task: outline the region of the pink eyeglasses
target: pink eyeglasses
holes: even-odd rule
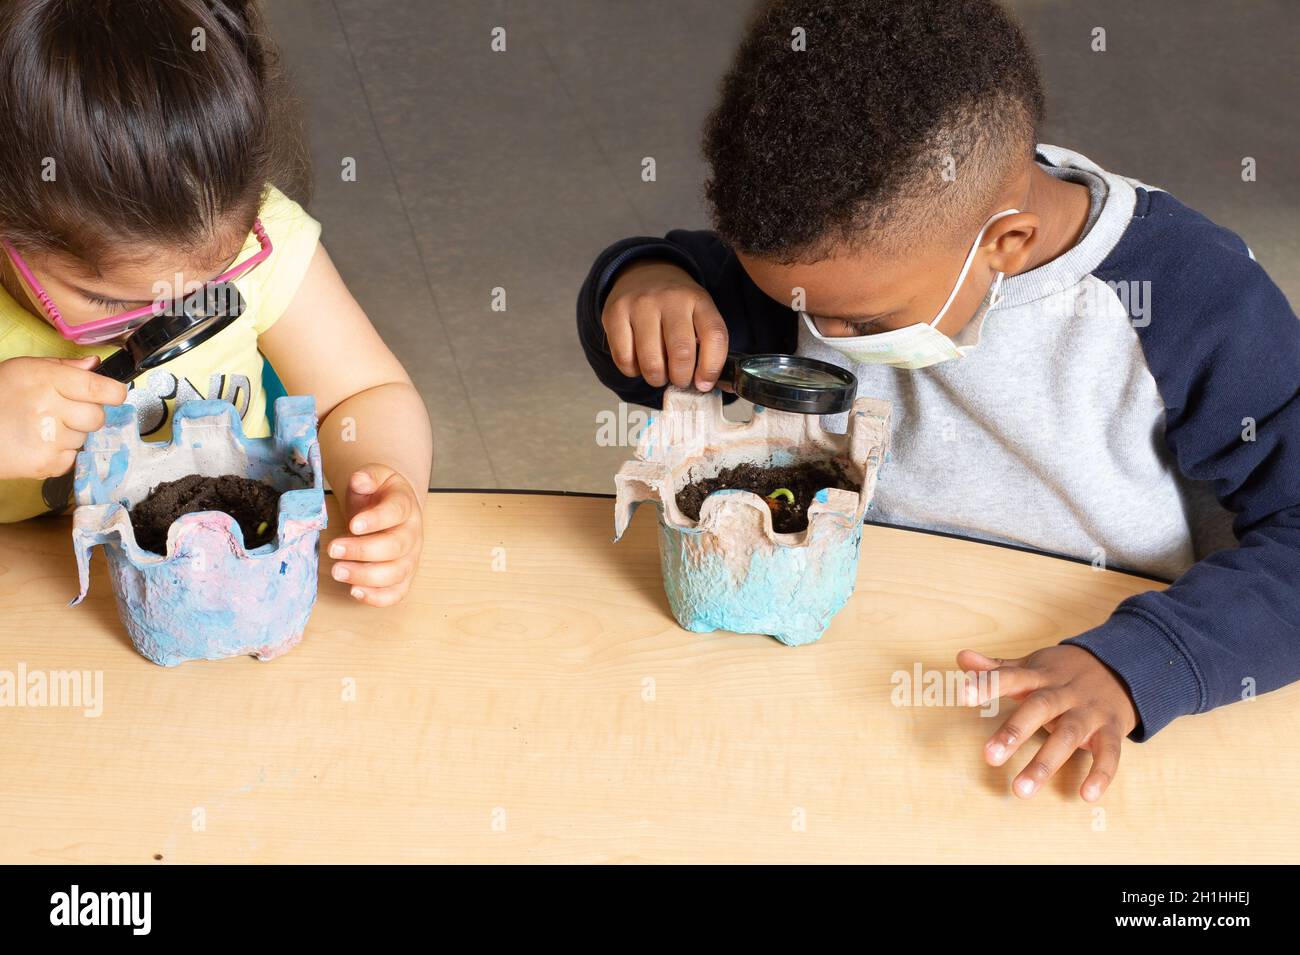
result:
[[[167,308],[168,302],[158,301],[146,306],[93,321],[73,326],[66,323],[58,309],[22,257],[8,241],[0,240],[19,274],[40,303],[52,324],[65,339],[80,345],[94,345],[113,339],[137,327]],[[253,222],[253,229],[261,250],[205,284],[210,285],[232,281],[246,274],[266,259],[274,249],[260,219]]]

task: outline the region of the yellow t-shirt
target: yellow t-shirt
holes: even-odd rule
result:
[[[128,403],[135,405],[141,436],[149,441],[170,441],[172,413],[177,402],[204,398],[228,400],[238,408],[245,434],[252,437],[269,436],[270,430],[262,382],[263,360],[257,346],[258,336],[278,320],[294,297],[316,248],[322,226],[297,203],[272,186],[259,214],[273,248],[270,257],[235,282],[245,301],[245,311],[236,322],[199,347],[138,376],[129,386]],[[115,344],[80,346],[63,338],[45,318],[33,314],[0,286],[0,360],[24,356],[81,357],[95,353],[103,359],[118,349]],[[19,521],[47,512],[41,494],[41,479],[0,480],[0,523]],[[259,250],[257,238],[251,232],[236,262]]]

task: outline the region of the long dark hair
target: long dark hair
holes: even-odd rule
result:
[[[253,0],[0,0],[0,234],[23,252],[63,253],[98,271],[115,258],[112,247],[125,239],[167,246],[199,256],[209,255],[236,228],[249,228],[270,182],[305,202],[309,172],[295,101],[288,95],[277,53]]]

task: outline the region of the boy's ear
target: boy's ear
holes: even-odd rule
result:
[[[999,219],[989,225],[982,246],[988,252],[988,262],[990,267],[1009,276],[1019,273],[1028,261],[1041,236],[1039,215],[1032,212],[1021,212]]]

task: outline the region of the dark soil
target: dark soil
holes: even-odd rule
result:
[[[220,511],[231,515],[238,523],[244,535],[246,549],[250,550],[272,540],[277,528],[279,492],[266,483],[237,475],[210,477],[192,474],[176,480],[160,483],[141,501],[129,510],[138,545],[149,551],[165,555],[168,530],[173,522],[183,514],[204,511]]]
[[[851,480],[838,462],[831,460],[802,462],[788,466],[776,467],[745,463],[724,469],[714,477],[698,479],[686,485],[676,493],[677,508],[693,520],[698,520],[705,497],[719,490],[732,489],[752,491],[766,500],[772,513],[774,531],[778,533],[796,532],[807,528],[807,511],[818,491],[829,487],[859,492],[860,485]],[[793,495],[793,502],[787,501],[784,494],[772,499],[768,495],[780,488],[788,489]]]

